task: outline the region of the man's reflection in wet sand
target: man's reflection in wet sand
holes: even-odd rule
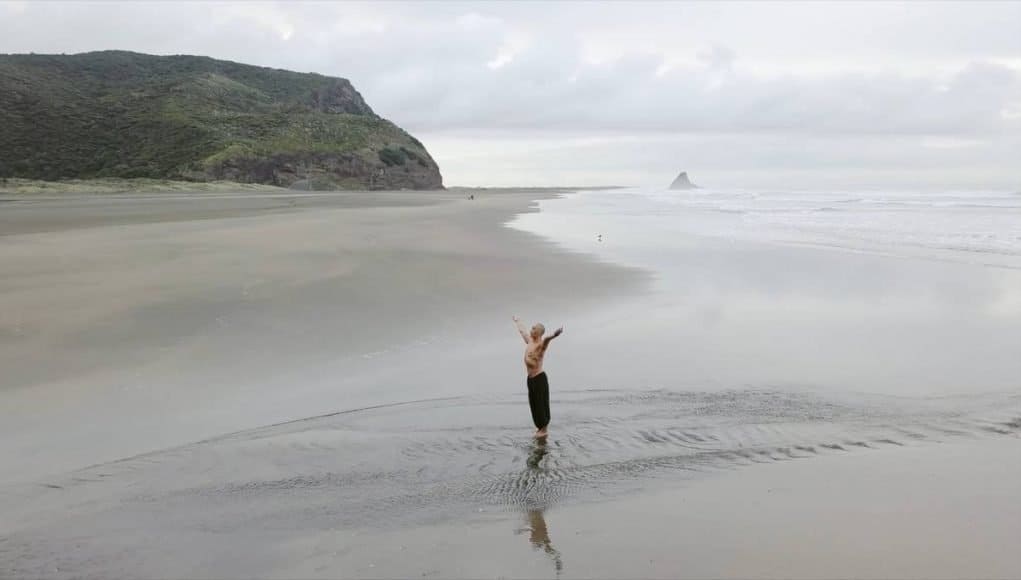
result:
[[[529,509],[527,513],[529,540],[534,549],[541,549],[552,558],[558,578],[563,568],[563,564],[560,553],[553,547],[548,531],[543,509]],[[540,464],[543,457],[547,454],[546,439],[538,439],[527,461],[529,470],[544,471]]]
[[[528,510],[528,516],[530,531],[530,542],[534,548],[543,550],[552,558],[558,578],[563,568],[563,563],[559,551],[553,547],[550,539],[542,510]]]

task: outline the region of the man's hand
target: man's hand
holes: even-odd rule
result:
[[[526,344],[530,343],[529,335],[524,328],[520,320],[517,316],[512,316],[512,319],[519,333]]]
[[[560,327],[551,335],[547,337],[543,340],[543,346],[544,348],[548,347],[552,340],[560,336],[563,331],[563,327]]]

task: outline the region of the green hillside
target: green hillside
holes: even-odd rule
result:
[[[377,116],[347,79],[258,67],[197,56],[155,56],[115,51],[69,55],[0,55],[0,177],[43,179],[137,178],[235,181],[290,186],[369,188],[441,188],[439,169],[420,142],[389,121]]]

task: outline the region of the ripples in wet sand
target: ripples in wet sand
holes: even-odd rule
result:
[[[561,502],[594,500],[762,463],[806,459],[824,454],[863,453],[876,448],[932,444],[953,438],[1018,437],[1021,432],[1021,396],[1011,394],[927,399],[762,390],[707,392],[589,390],[559,393],[554,400],[550,440],[538,443],[529,438],[527,405],[523,397],[471,397],[408,402],[314,417],[232,434],[177,448],[98,465],[30,486],[4,490],[0,502],[9,518],[0,533],[2,575],[143,575],[147,572],[256,574],[282,556],[273,547],[315,534],[347,529],[386,529],[455,519],[479,510],[504,509],[535,515]]]

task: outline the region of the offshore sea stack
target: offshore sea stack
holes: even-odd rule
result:
[[[686,171],[682,171],[669,186],[669,190],[681,190],[696,189],[699,187],[691,182],[688,177]]]

